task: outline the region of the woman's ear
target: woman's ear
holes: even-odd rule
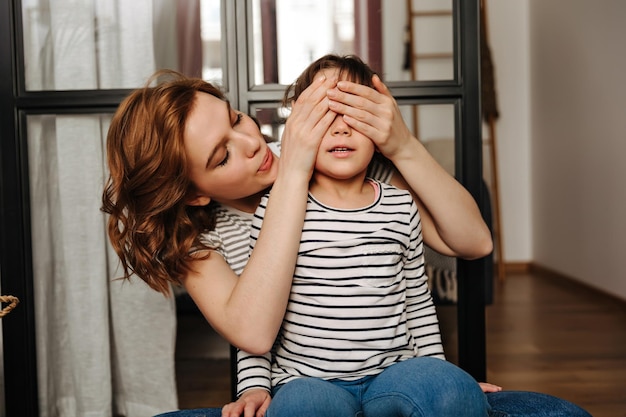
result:
[[[209,204],[211,200],[211,198],[207,196],[199,195],[194,195],[196,196],[191,196],[187,198],[186,204],[192,206],[205,206]]]

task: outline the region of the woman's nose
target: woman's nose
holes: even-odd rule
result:
[[[255,156],[260,149],[261,145],[259,139],[251,136],[245,135],[242,139],[242,145],[244,148],[245,155],[250,158]]]
[[[331,125],[331,134],[334,136],[349,136],[351,133],[351,129],[349,125],[345,122],[342,115],[336,115],[335,119]]]

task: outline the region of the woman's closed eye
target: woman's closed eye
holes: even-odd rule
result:
[[[230,154],[229,153],[228,149],[225,149],[224,156],[222,159],[218,164],[219,167],[226,165],[229,159]]]
[[[217,163],[217,167],[221,167],[226,165],[229,161],[230,153],[227,147],[225,145],[224,147],[223,156],[219,162]],[[233,115],[234,113],[234,118],[232,121],[232,126],[234,127],[238,125],[241,121],[244,115],[240,112],[232,112]]]
[[[222,159],[217,163],[217,167],[221,167],[227,164],[229,160],[230,154],[230,153],[227,147],[225,145]],[[234,116],[234,118],[232,121],[232,125],[233,127],[237,125],[241,122],[243,116],[242,113],[238,112],[233,112]]]

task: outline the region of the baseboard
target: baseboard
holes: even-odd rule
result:
[[[531,262],[529,265],[529,272],[535,273],[547,279],[551,279],[556,281],[565,282],[569,285],[575,285],[595,294],[612,300],[616,302],[624,308],[626,308],[626,300],[581,281],[574,278],[541,265]]]
[[[505,262],[504,265],[504,269],[505,273],[509,273],[513,274],[518,273],[526,273],[530,272],[531,268],[531,263],[529,262]],[[493,265],[496,267],[498,266]]]
[[[562,273],[556,271],[552,269],[536,263],[532,262],[529,265],[529,271],[551,277],[552,278],[564,280],[568,280],[572,281],[579,282],[573,278]]]

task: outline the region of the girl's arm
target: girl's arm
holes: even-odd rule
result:
[[[205,317],[218,333],[236,347],[254,354],[262,354],[270,350],[281,324],[288,301],[305,213],[308,187],[319,143],[336,115],[328,109],[326,91],[336,85],[336,80],[322,78],[315,81],[294,104],[283,135],[278,174],[273,186],[262,228],[255,248],[242,274],[238,278],[219,253],[211,252],[207,258],[196,260],[192,266],[194,270],[182,281],[184,286]]]
[[[350,126],[372,139],[382,154],[392,161],[399,173],[394,175],[391,182],[395,186],[411,190],[421,214],[424,240],[428,246],[445,255],[473,259],[488,255],[492,249],[491,235],[471,194],[453,177],[444,170],[426,150],[424,146],[413,136],[403,120],[397,103],[387,88],[378,77],[374,76],[373,82],[376,89],[346,81],[340,81],[337,89],[328,91],[330,109],[339,114],[344,114],[344,119]]]
[[[443,344],[435,304],[428,283],[428,278],[425,271],[424,252],[422,237],[421,221],[416,204],[411,204],[408,215],[410,219],[408,228],[406,232],[409,239],[409,243],[403,264],[403,275],[405,282],[405,308],[407,328],[410,333],[418,356],[430,356],[445,360]]]

